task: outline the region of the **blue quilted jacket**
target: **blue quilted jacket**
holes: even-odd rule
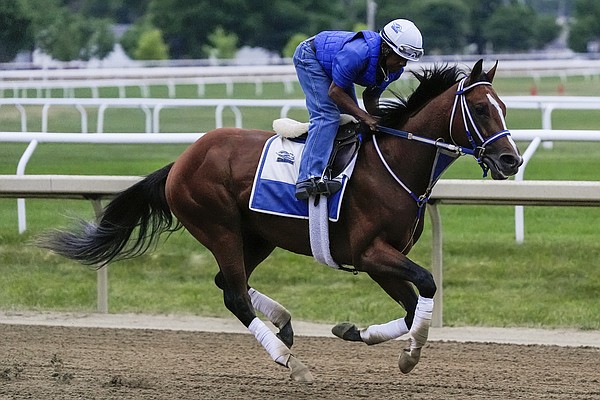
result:
[[[382,91],[393,81],[397,79],[404,70],[389,74],[389,80],[378,83],[376,79],[381,45],[381,39],[378,33],[371,31],[352,32],[342,31],[324,31],[315,36],[314,43],[317,59],[330,77],[332,77],[333,62],[335,57],[345,44],[354,39],[361,38],[366,41],[368,48],[368,62],[366,67],[360,73],[355,83],[361,86],[368,87],[376,87]]]

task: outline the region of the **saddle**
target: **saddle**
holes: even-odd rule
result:
[[[333,145],[333,149],[327,164],[326,172],[331,178],[335,178],[342,173],[352,160],[358,151],[361,143],[360,128],[360,123],[352,116],[343,113],[340,118],[340,124]],[[288,139],[303,142],[305,141],[307,137],[309,124],[300,122],[289,118],[281,118],[273,121],[273,130],[279,135]]]

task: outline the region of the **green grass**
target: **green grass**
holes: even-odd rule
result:
[[[577,327],[587,329],[600,329],[597,317],[600,305],[597,294],[600,282],[596,264],[600,256],[597,227],[584,221],[600,221],[600,209],[590,208],[526,207],[526,242],[518,246],[514,241],[513,211],[511,207],[443,206],[445,260],[444,273],[445,325]],[[34,247],[29,243],[35,234],[56,226],[68,226],[74,217],[93,218],[91,208],[85,201],[60,201],[28,199],[29,230],[25,236],[16,234],[15,200],[0,200],[3,217],[0,238],[0,288],[0,304],[3,309],[64,310],[94,311],[96,273],[91,270]],[[186,313],[210,316],[227,316],[220,293],[211,281],[218,270],[211,255],[185,232],[178,232],[159,245],[157,250],[140,258],[112,264],[109,271],[110,312]],[[366,324],[388,320],[400,315],[398,307],[364,274],[355,275],[331,270],[307,258],[277,249],[253,275],[251,284],[286,305],[296,318],[324,322],[348,320]],[[431,263],[429,226],[410,257],[425,267]]]
[[[444,231],[444,324],[459,325],[600,328],[600,307],[599,234],[600,208],[526,207],[525,212],[525,244],[519,245],[514,242],[514,210],[506,206],[446,206],[441,207]],[[67,227],[78,217],[93,219],[92,207],[87,201],[27,199],[28,231],[23,236],[17,233],[16,200],[0,198],[0,308],[6,310],[44,310],[95,311],[96,275],[94,271],[32,246],[30,241],[39,233],[55,227]],[[174,234],[154,251],[140,258],[113,264],[109,270],[109,305],[111,312],[186,313],[210,316],[228,316],[219,291],[212,281],[218,269],[211,255],[183,230]],[[366,274],[356,275],[334,271],[308,258],[277,249],[252,276],[251,285],[281,302],[299,319],[335,323],[346,319],[361,324],[384,322],[404,313]],[[82,145],[40,144],[28,166],[27,173],[107,174],[147,174],[175,159],[185,149],[184,145]],[[600,143],[560,143],[556,142],[552,150],[540,148],[527,167],[526,179],[600,180]],[[214,127],[214,111],[198,109],[162,110],[162,131],[200,132]],[[143,131],[144,117],[140,110],[109,110],[106,115],[105,131]],[[564,112],[559,110],[554,113],[553,125],[557,128],[598,129],[598,112]],[[50,131],[79,131],[79,115],[76,110],[51,108]],[[13,174],[26,144],[4,144],[0,145],[0,174]],[[509,112],[508,123],[510,128],[538,128],[542,125],[539,111],[514,110]],[[244,126],[268,129],[279,110],[244,110]],[[446,173],[445,178],[481,178],[480,170],[472,159],[463,157]],[[426,219],[426,231],[410,255],[414,261],[428,267],[431,261],[431,238],[429,223]],[[20,130],[20,123],[17,111],[3,106],[0,113],[3,130]],[[497,81],[497,88],[511,94],[528,94],[527,80]],[[281,87],[265,85],[265,98],[281,98],[285,96]],[[40,111],[30,108],[30,131],[40,130]],[[207,86],[207,97],[225,97],[224,88]],[[239,97],[254,98],[253,84],[235,91]],[[178,96],[195,97],[195,86],[178,89]],[[90,108],[90,132],[95,126],[96,112]],[[587,91],[593,85],[582,81],[572,83]],[[547,92],[557,82],[543,79]],[[152,96],[167,96],[158,88],[152,88]],[[519,143],[522,152],[528,143]]]

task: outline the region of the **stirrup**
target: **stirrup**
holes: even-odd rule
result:
[[[316,190],[316,183],[313,178],[296,184],[295,197],[299,200],[304,200],[309,198]]]
[[[342,183],[336,180],[322,179],[317,182],[316,189],[316,194],[321,194],[327,196],[329,196],[339,191],[342,187]]]
[[[311,178],[309,180],[297,183],[296,186],[295,197],[300,200],[308,199],[310,196],[314,196],[319,195],[329,196],[335,193],[340,190],[342,186],[341,182],[335,180],[325,179],[321,179],[317,181],[316,178]]]

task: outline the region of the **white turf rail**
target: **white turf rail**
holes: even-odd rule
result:
[[[502,205],[559,205],[582,206],[600,206],[600,181],[547,181],[539,180],[519,181],[509,180],[503,181],[442,179],[435,186],[431,197],[432,201],[447,204],[479,204]]]
[[[60,198],[83,199],[99,199],[112,197],[117,193],[129,187],[143,178],[132,176],[90,176],[68,175],[0,175],[0,197],[23,198]]]
[[[295,77],[296,73],[293,65],[289,64],[280,65],[263,65],[203,66],[104,68],[54,69],[25,70],[23,69],[2,71],[1,81],[13,82],[24,81],[81,80],[124,79],[135,79],[139,80],[154,79],[226,77],[259,77],[277,75]],[[590,77],[600,74],[600,60],[594,60],[577,58],[569,59],[527,60],[509,60],[504,54],[486,56],[485,67],[486,71],[496,59],[500,60],[498,71],[498,76],[527,76],[531,77],[550,76],[559,76],[563,77],[575,75]],[[424,61],[419,63],[409,63],[406,70],[419,70],[423,68],[431,68],[435,62],[428,62]],[[460,66],[471,67],[479,56],[471,60],[456,61]],[[454,59],[447,61],[454,64]],[[440,59],[439,63],[445,62]]]
[[[430,202],[448,204],[532,205],[549,205],[600,206],[600,181],[544,181],[540,180],[518,181],[509,180],[505,181],[441,179],[434,188]],[[110,198],[143,178],[137,176],[81,175],[0,175],[0,197],[30,197],[88,199],[86,198]]]
[[[438,288],[432,326],[442,327],[443,291],[443,276],[442,229],[441,218],[438,208],[438,204],[536,205],[559,206],[600,206],[600,182],[582,181],[505,181],[459,180],[441,179],[434,188],[428,208],[432,223],[432,271]],[[112,197],[143,178],[135,176],[97,176],[63,175],[0,175],[0,197],[17,198],[57,198],[90,199],[98,216],[101,211],[100,200]],[[105,267],[98,271],[98,312],[108,312],[107,272]]]

